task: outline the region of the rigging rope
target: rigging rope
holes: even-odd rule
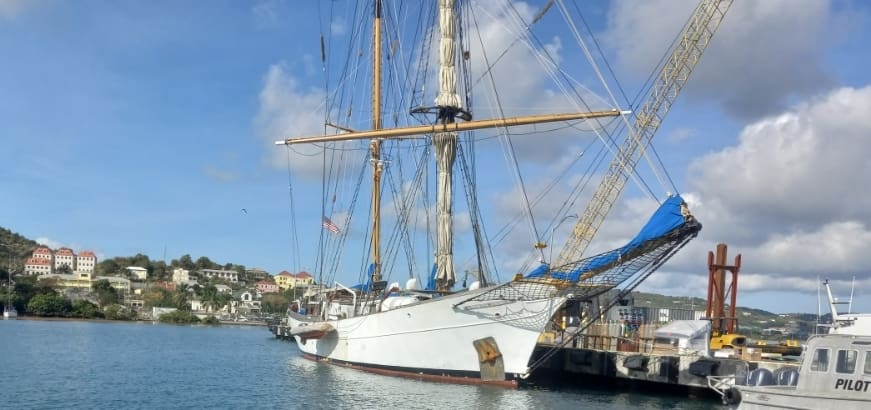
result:
[[[295,270],[301,268],[300,259],[299,244],[297,230],[297,224],[295,212],[294,201],[290,152],[291,151],[287,150],[287,165],[288,191],[290,208],[291,226],[291,258]],[[290,147],[288,144],[286,147]]]
[[[460,162],[461,173],[466,183],[464,185],[471,224],[476,248],[477,276],[483,287],[488,284],[488,272],[490,267],[487,262],[487,255],[486,251],[489,249],[492,255],[492,249],[485,243],[486,235],[483,231],[483,226],[480,222],[481,217],[477,199],[477,194],[474,182],[474,170],[464,154],[464,150],[461,143],[458,147],[458,158]]]
[[[616,98],[610,88],[601,71],[591,53],[585,41],[578,30],[573,20],[569,14],[562,0],[557,0],[558,6],[563,16],[576,40],[582,49],[597,77],[600,81],[611,100],[617,106],[619,106]],[[642,147],[642,153],[650,164],[655,176],[660,182],[662,186],[665,186],[663,181],[646,152]],[[629,124],[627,116],[621,116],[621,117],[630,133],[634,133],[634,128]],[[629,175],[635,175],[635,169],[624,166],[623,172]],[[651,192],[646,192],[651,198],[660,203],[656,196]],[[616,155],[616,151],[612,154]]]
[[[525,209],[530,231],[534,238],[536,244],[541,240],[535,224],[534,217],[524,183],[519,171],[519,166],[510,137],[510,130],[505,127],[501,127],[500,140],[503,145],[503,153],[508,156],[509,165],[513,165],[512,169],[515,180],[521,192],[522,202]],[[487,77],[492,87],[491,91],[496,101],[498,110],[501,117],[505,117],[500,100],[499,93],[496,88],[492,73],[489,69]],[[480,35],[478,35],[482,52],[482,57],[487,67],[491,67],[487,57],[486,48]],[[475,27],[480,34],[480,28],[474,13],[471,13],[473,18]],[[542,259],[544,257],[543,250],[537,247]]]

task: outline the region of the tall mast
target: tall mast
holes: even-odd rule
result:
[[[437,228],[436,281],[438,291],[449,291],[456,281],[452,252],[452,170],[456,155],[457,132],[448,132],[433,133],[433,143],[435,150],[438,177],[437,194]],[[454,55],[456,47],[455,36],[455,0],[439,0],[440,47],[439,60],[439,92],[436,99],[437,113],[437,122],[444,124],[452,124],[461,106],[460,99],[456,91],[457,82]]]
[[[457,47],[456,36],[456,0],[439,0],[440,45],[439,92],[435,101],[437,118],[434,124],[405,126],[383,129],[381,119],[382,41],[382,0],[374,0],[373,27],[372,125],[370,130],[360,131],[333,124],[327,124],[346,132],[333,135],[322,135],[286,138],[275,142],[276,145],[287,145],[370,139],[370,158],[373,169],[372,202],[372,255],[371,278],[373,282],[381,280],[381,256],[380,251],[381,215],[380,210],[383,163],[381,159],[381,144],[383,140],[425,135],[432,135],[438,171],[437,218],[437,228],[436,275],[438,290],[449,291],[456,281],[452,252],[452,170],[456,155],[457,136],[459,132],[471,130],[502,128],[546,123],[580,121],[598,118],[626,115],[628,111],[611,110],[592,112],[578,112],[473,120],[468,112],[464,111],[457,90],[457,71],[455,65]],[[456,122],[457,117],[464,122]]]
[[[372,207],[372,258],[373,262],[372,271],[372,282],[379,281],[381,277],[380,240],[381,220],[380,208],[381,196],[381,176],[382,172],[381,149],[381,139],[375,138],[370,141],[371,160],[373,168]],[[373,47],[372,112],[372,130],[381,130],[381,58],[381,34],[382,0],[375,0],[374,9],[373,34]]]

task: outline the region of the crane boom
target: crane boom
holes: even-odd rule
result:
[[[688,23],[681,34],[680,39],[656,79],[640,110],[636,113],[634,125],[628,131],[628,135],[613,158],[606,173],[574,228],[572,233],[552,266],[563,266],[579,260],[621,193],[629,176],[634,170],[637,163],[649,145],[655,133],[679,94],[723,19],[733,0],[702,0],[693,12]]]

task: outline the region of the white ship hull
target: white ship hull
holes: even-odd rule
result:
[[[548,299],[475,302],[456,305],[489,290],[483,289],[443,297],[387,311],[344,319],[327,321],[335,330],[318,339],[303,339],[296,335],[297,345],[307,357],[385,374],[464,383],[513,384],[526,373],[529,360],[539,337],[552,316],[565,300],[562,296]],[[473,342],[492,337],[504,368],[504,377],[498,380],[482,375],[482,363],[486,357],[477,350]],[[306,324],[307,319],[295,314],[288,317],[291,328]]]

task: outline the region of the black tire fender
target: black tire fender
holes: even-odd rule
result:
[[[736,388],[732,387],[725,390],[722,397],[724,404],[730,405],[739,404],[741,401],[741,396],[740,391]]]

